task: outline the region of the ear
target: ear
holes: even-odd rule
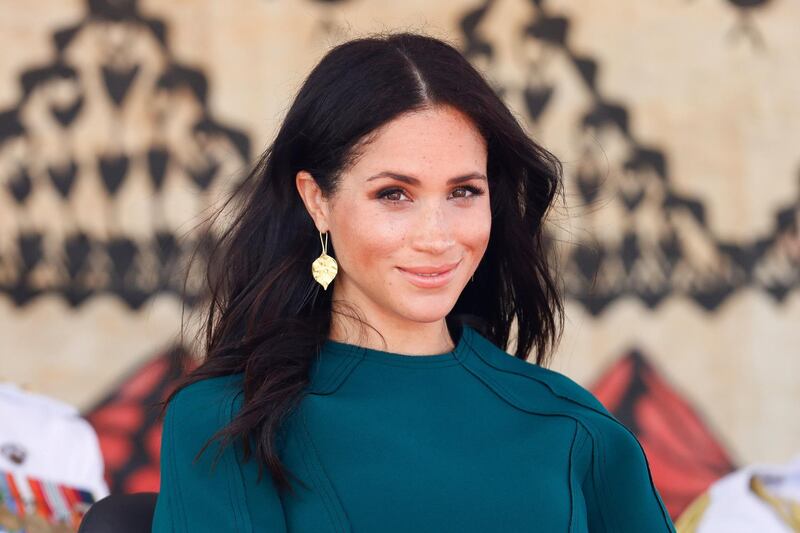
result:
[[[304,170],[300,170],[296,175],[296,187],[305,206],[319,231],[324,232],[328,230],[328,221],[329,205],[316,181],[310,173]]]

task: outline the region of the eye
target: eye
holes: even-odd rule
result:
[[[399,188],[388,188],[390,189],[385,189],[381,191],[377,194],[377,198],[382,199],[388,200],[389,202],[396,203],[402,200],[394,197],[390,198],[389,196],[400,195],[404,194],[403,190]]]
[[[479,196],[484,193],[483,189],[474,186],[468,185],[466,186],[458,187],[455,191],[463,190],[468,192],[471,194],[462,196],[456,196],[459,198],[469,198],[475,196]]]
[[[404,201],[399,196],[405,195],[405,191],[401,188],[394,187],[380,190],[376,196],[378,199],[382,199],[394,204]],[[470,194],[454,194],[454,198],[469,198],[482,195],[485,192],[481,188],[469,185],[454,188],[454,192],[463,191]]]

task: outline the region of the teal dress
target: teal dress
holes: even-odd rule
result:
[[[588,391],[561,374],[511,356],[465,324],[452,352],[430,355],[405,355],[328,340],[312,366],[307,393],[285,424],[279,452],[285,464],[308,485],[292,495],[277,492],[266,467],[261,482],[257,482],[258,468],[253,459],[243,463],[241,445],[227,446],[212,470],[217,441],[193,464],[194,455],[215,431],[227,423],[242,405],[241,374],[195,382],[177,394],[166,412],[161,449],[161,486],[153,522],[153,532],[373,532],[675,532],[674,527],[654,484],[640,444]]]

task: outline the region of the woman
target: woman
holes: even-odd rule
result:
[[[206,322],[206,359],[170,397],[163,431],[161,485],[153,531],[385,532],[404,531],[621,531],[675,531],[653,483],[639,442],[587,391],[563,375],[544,368],[563,323],[563,307],[543,246],[543,218],[562,184],[558,159],[532,141],[478,72],[450,45],[429,37],[404,33],[352,40],[333,49],[316,66],[302,86],[275,139],[236,195],[240,208],[211,258],[211,301]],[[514,355],[506,353],[513,322],[517,325]],[[535,364],[525,360],[534,350]]]

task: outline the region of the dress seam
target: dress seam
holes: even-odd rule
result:
[[[395,363],[386,361],[379,361],[371,358],[353,354],[346,354],[342,353],[340,356],[354,359],[360,362],[372,363],[385,366],[408,368],[434,368],[455,366],[462,363],[457,359],[441,361],[422,361],[406,363],[399,362]]]
[[[669,526],[670,520],[667,512],[658,494],[652,478],[652,472],[650,466],[643,448],[633,432],[626,426],[614,417],[592,406],[558,393],[545,381],[529,375],[511,370],[500,368],[490,362],[480,354],[480,351],[475,348],[467,338],[466,345],[486,364],[498,371],[512,374],[520,376],[544,385],[551,393],[557,397],[588,409],[604,417],[617,424],[630,434],[636,441],[644,457],[651,489],[661,512],[663,519],[668,531],[673,531]],[[508,358],[513,356],[507,354]],[[585,426],[588,432],[588,427]]]
[[[573,487],[573,459],[572,457],[578,433],[578,423],[575,421],[575,426],[568,456],[568,464],[567,468],[568,482],[568,489],[570,498],[569,503],[570,505],[568,529],[568,533],[572,532],[575,519],[575,515]]]
[[[329,517],[334,526],[337,531],[347,532],[348,528],[343,521],[343,519],[337,511],[338,506],[335,500],[335,495],[331,495],[330,488],[326,483],[327,478],[324,473],[319,470],[314,463],[313,456],[316,452],[306,422],[305,414],[301,408],[300,413],[302,432],[302,444],[305,450],[304,459],[306,466],[313,474],[317,481],[317,486],[321,492]]]
[[[316,386],[313,384],[309,384],[309,393],[317,395],[328,395],[336,392],[341,384],[340,376],[349,370],[355,367],[357,362],[354,363],[352,359],[342,359],[327,379],[321,378],[323,382]]]
[[[245,498],[245,483],[240,461],[238,460],[235,442],[229,444],[231,447],[231,456],[229,459],[229,464],[232,463],[232,468],[237,475],[236,480],[240,482],[239,489],[241,489],[240,498],[234,498],[234,504],[238,500],[240,505],[236,507],[242,522],[242,527],[251,533],[253,528]],[[224,420],[233,420],[236,398],[241,393],[237,393],[231,400],[228,416]],[[229,486],[236,481],[229,479]],[[245,502],[244,508],[240,507],[242,502]],[[235,492],[232,489],[231,493]]]
[[[572,421],[576,426],[576,433],[578,426],[582,426],[587,432],[591,432],[584,422],[577,417],[566,413],[542,413],[518,407],[520,405],[513,405],[514,408],[519,409],[527,413],[542,416],[549,416],[563,418]],[[513,393],[497,382],[486,376],[479,376],[471,369],[464,365],[465,369],[474,376],[490,385],[495,387],[514,401],[519,403],[519,398]],[[568,472],[569,475],[567,485],[568,490],[570,494],[570,516],[568,525],[571,529],[573,511],[572,504],[571,479],[571,472]],[[571,462],[572,444],[568,456]],[[571,443],[574,443],[575,435],[574,433]]]
[[[329,519],[336,530],[338,524],[337,524],[333,517],[333,514],[330,509],[327,496],[324,489],[319,482],[318,476],[311,465],[308,457],[308,453],[305,444],[301,442],[300,444],[301,448],[300,453],[301,458],[308,472],[312,477],[314,481],[314,485],[320,492],[320,498],[327,513]]]
[[[229,505],[231,506],[233,518],[238,529],[240,527],[239,510],[235,504],[230,476],[226,475],[225,478],[227,486]],[[227,406],[227,402],[223,401],[219,403],[217,415],[217,420],[225,420],[224,415],[225,407]],[[222,454],[221,458],[226,462],[222,463],[229,468],[229,462],[225,456],[224,452],[221,452]],[[221,444],[217,445],[221,447]],[[212,464],[212,470],[214,467]]]
[[[602,467],[599,472],[599,477],[602,478],[600,486],[608,502],[609,501],[613,501],[608,478],[606,474],[608,469],[607,464],[607,459],[602,441],[602,435],[597,435],[598,455],[602,463]],[[618,521],[618,517],[613,513],[608,513],[608,521],[614,525],[617,530],[621,530]],[[600,506],[602,513],[602,506]]]

